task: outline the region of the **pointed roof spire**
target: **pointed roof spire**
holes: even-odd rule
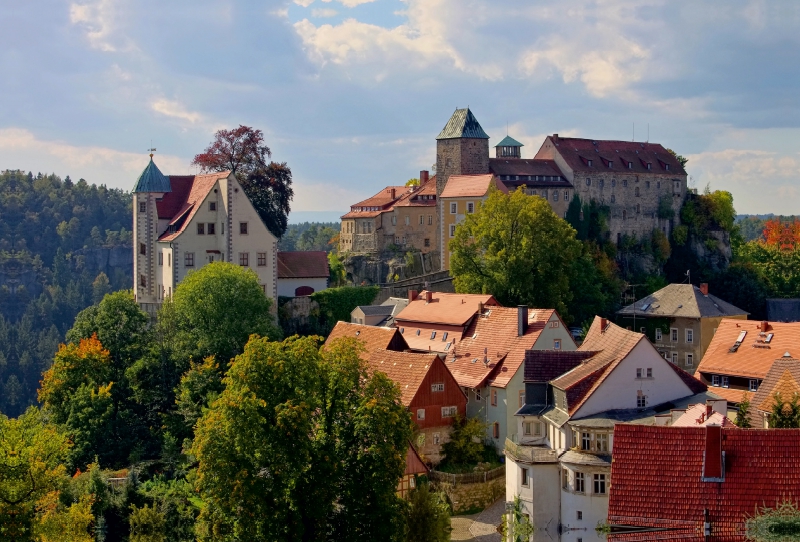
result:
[[[510,147],[521,147],[525,145],[507,135],[505,138],[498,143],[495,147],[501,147],[505,146]]]
[[[141,192],[157,192],[162,193],[171,192],[171,187],[169,179],[163,175],[153,161],[151,153],[149,163],[139,177],[133,190],[134,193]]]
[[[489,139],[489,137],[482,128],[477,120],[468,107],[464,109],[456,109],[446,125],[436,139],[438,140],[445,139],[469,138],[478,139]]]

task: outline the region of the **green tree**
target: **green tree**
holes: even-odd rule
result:
[[[319,351],[317,337],[291,338],[277,344],[255,336],[231,365],[224,382],[225,388],[199,421],[192,451],[198,462],[196,486],[204,502],[199,518],[198,533],[202,540],[400,540],[403,530],[402,503],[394,492],[404,469],[406,449],[411,432],[411,418],[401,403],[399,391],[383,374],[369,376],[360,355],[363,348],[353,339],[343,339]]]
[[[685,168],[687,161],[688,163],[688,158],[682,157],[684,156],[679,155],[674,151],[673,150],[668,148],[669,149],[665,149],[676,158],[681,165],[681,167]]]
[[[482,460],[485,448],[484,443],[486,435],[487,424],[477,417],[469,418],[463,418],[457,414],[453,421],[453,428],[449,440],[442,445],[442,454],[446,463],[453,466],[460,465],[473,465]]]
[[[750,405],[751,405],[749,396],[745,393],[739,403],[734,423],[737,427],[744,428],[750,428],[751,426],[749,419],[749,415]]]
[[[328,256],[330,279],[330,285],[333,287],[339,287],[344,286],[346,279],[346,271],[341,258],[334,252],[330,252]]]
[[[502,305],[527,304],[534,307],[554,307],[564,316],[567,312],[567,304],[572,300],[573,292],[570,287],[573,263],[581,254],[581,244],[576,238],[576,232],[567,222],[556,216],[547,202],[536,196],[527,196],[520,188],[509,195],[492,188],[487,199],[474,214],[469,215],[456,227],[455,236],[448,246],[451,252],[450,270],[457,291],[467,293],[492,293]]]
[[[407,515],[407,540],[415,542],[448,542],[450,538],[451,527],[450,514],[450,508],[443,493],[432,491],[428,483],[419,483],[416,488],[409,493],[409,505]]]
[[[406,187],[415,186],[419,186],[420,184],[420,179],[418,178],[410,178],[405,184]]]
[[[92,284],[92,301],[96,304],[100,303],[107,294],[111,293],[111,286],[108,277],[105,273],[101,272],[97,276]]]
[[[800,428],[800,396],[795,392],[790,400],[786,400],[777,392],[773,395],[774,402],[770,416],[769,423],[770,427],[777,428]]]

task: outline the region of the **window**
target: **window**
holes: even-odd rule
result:
[[[627,188],[628,184],[628,183],[627,179],[625,179],[621,182],[623,183],[623,187]]]
[[[430,247],[430,240],[429,238],[425,238],[424,241],[424,247]]]
[[[586,186],[591,186],[591,180],[592,179],[588,178],[586,180]],[[590,163],[589,165],[591,165],[591,160]]]
[[[578,520],[582,520],[583,518],[582,511],[576,511],[576,519]]]
[[[260,268],[267,265],[267,253],[265,252],[258,252],[257,255],[257,264]]]
[[[646,166],[648,170],[651,170],[652,166],[652,164],[651,163],[647,163],[647,165]]]
[[[534,422],[523,422],[523,435],[528,436],[532,435],[532,423]]]
[[[419,409],[417,409],[417,420],[424,420],[425,418],[425,409],[423,408]]]
[[[671,331],[671,342],[678,342],[678,329],[676,328],[671,328],[670,333]]]
[[[610,198],[611,203],[615,203],[616,199],[615,200],[615,196],[613,193]]]
[[[724,388],[729,388],[729,377],[727,376],[722,376],[721,381],[721,386]]]
[[[428,215],[428,225],[432,225],[432,221],[433,215]]]
[[[430,340],[431,340],[435,339],[437,331],[436,333],[436,331],[432,331],[430,336]]]
[[[419,225],[424,225],[424,215],[419,215]]]
[[[671,358],[672,356],[672,363],[677,365],[677,360],[678,356],[677,352],[673,352]]]
[[[521,485],[526,487],[529,485],[529,481],[528,470],[527,468],[521,468]]]
[[[758,391],[758,380],[756,379],[750,379],[749,382],[749,391],[754,392]]]
[[[602,495],[606,494],[606,474],[593,474],[594,488],[594,494]]]
[[[247,235],[248,233],[248,223],[246,222],[241,222],[239,223],[240,229],[240,234],[243,235]]]
[[[208,223],[207,226],[207,234],[210,235],[215,235],[215,223]]]
[[[452,224],[450,226],[450,237],[454,237],[456,225]]]
[[[720,383],[720,379],[719,375],[712,375],[712,386],[719,387]]]
[[[556,202],[557,202],[559,198],[558,197],[558,192],[559,191],[555,190],[553,192],[553,201]]]
[[[203,223],[198,223],[197,226],[197,234],[200,235],[204,235],[205,233],[205,224]]]
[[[608,443],[609,439],[608,434],[604,433],[600,433],[596,435],[596,447],[598,452],[609,452]]]
[[[209,211],[217,211],[216,202],[209,202]]]
[[[142,255],[146,255],[146,246],[144,243],[140,243],[139,253]]]
[[[645,188],[649,189],[650,187],[650,181],[645,181]]]
[[[437,432],[433,434],[433,444],[435,445],[439,445],[441,442],[441,434]]]
[[[147,285],[147,280],[145,275],[140,275],[140,280],[139,282],[141,287],[145,288]]]
[[[581,435],[581,449],[584,450],[591,450],[591,433],[587,432],[582,432]]]
[[[145,213],[146,211],[146,202],[139,202],[139,212],[141,213]]]
[[[560,350],[561,348],[561,340],[559,339],[554,339],[554,347],[553,345],[554,350]]]
[[[494,421],[492,434],[494,439],[499,439],[500,437],[500,432],[499,423]]]
[[[604,179],[600,179],[599,182],[599,186],[601,189],[604,188]]]
[[[396,221],[397,217],[396,216],[392,216],[392,225],[396,225],[397,219]]]
[[[525,391],[523,390],[519,390],[518,393],[518,407],[521,408],[525,403]]]
[[[646,396],[642,395],[638,395],[637,398],[637,408],[645,408],[647,403],[646,402]]]
[[[457,203],[455,202],[451,202],[450,205],[450,214],[456,214],[457,212]]]
[[[470,214],[474,213],[474,203],[472,202],[467,202],[467,213]]]
[[[568,469],[564,468],[562,468],[562,488],[565,490],[569,489],[569,473]]]
[[[245,252],[241,252],[243,253],[239,253],[239,260],[240,266],[249,266],[249,253]]]
[[[190,252],[186,252],[185,255],[185,264],[184,262],[185,267],[193,267],[194,265],[194,253]]]
[[[658,328],[655,331],[655,340],[657,341],[661,341],[662,339],[662,330]]]
[[[647,378],[653,378],[653,372],[652,368],[647,368],[646,370],[646,374]]]
[[[575,481],[574,488],[575,492],[580,493],[585,493],[585,477],[584,473],[576,472],[575,475]]]
[[[434,392],[443,392],[444,390],[444,383],[435,383],[431,385],[431,391]]]
[[[482,400],[481,391],[478,389],[474,389],[477,402]]]
[[[158,265],[161,266],[163,265],[163,254],[164,253],[160,252],[158,254]]]
[[[405,224],[406,226],[410,225],[410,216],[405,216]]]
[[[569,201],[569,191],[565,191],[564,194],[564,201]]]
[[[457,407],[455,406],[445,406],[447,407],[442,407],[441,412],[442,419],[443,418],[451,418],[456,416],[457,411]]]
[[[541,197],[546,200],[548,199],[548,191],[546,190],[542,190]]]
[[[686,334],[686,342],[688,343],[692,343],[693,341],[693,330],[691,329],[687,329],[685,330]]]
[[[686,354],[686,366],[690,367],[693,366],[693,354]]]
[[[636,209],[636,213],[639,214],[641,213],[641,204],[638,204],[637,202]]]
[[[635,197],[639,197],[640,195],[639,190],[639,186],[635,187],[635,194],[634,192]]]
[[[168,252],[167,255],[167,266],[170,267],[171,267],[171,253]]]
[[[637,368],[636,371],[636,377],[637,379],[641,379],[643,373],[641,368]]]
[[[491,389],[490,393],[491,403],[492,406],[497,406],[497,392],[495,389]]]

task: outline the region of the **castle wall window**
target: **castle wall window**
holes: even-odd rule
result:
[[[640,196],[640,193],[638,185],[636,188],[635,186],[635,196],[638,197]]]
[[[637,204],[636,210],[637,214],[641,213],[641,204]]]
[[[564,192],[564,201],[569,201],[569,192],[568,190]]]
[[[615,203],[615,196],[613,193],[610,198],[611,203]]]
[[[650,188],[650,181],[645,181],[645,188],[648,189]]]
[[[553,195],[553,201],[556,202],[557,202],[559,198],[557,190],[554,190]]]
[[[147,287],[147,280],[145,275],[140,275],[140,287],[145,288]]]
[[[200,235],[204,235],[205,233],[205,227],[204,223],[197,223],[197,234]]]
[[[207,231],[208,235],[215,235],[215,223],[208,223],[207,226]]]
[[[405,224],[406,226],[410,225],[410,216],[406,216],[405,219]]]
[[[657,189],[660,189],[661,187],[661,182],[659,181],[657,181]]]
[[[433,215],[428,215],[428,225],[432,225],[432,221]]]
[[[247,235],[248,233],[248,223],[246,222],[241,222],[239,223],[240,229],[240,234],[243,235]]]
[[[192,252],[187,252],[183,255],[185,256],[185,261],[184,263],[185,267],[193,267],[194,265],[194,253]]]
[[[588,178],[586,180],[586,186],[591,186],[591,180],[592,179]]]
[[[140,243],[139,252],[142,255],[146,255],[146,246],[144,243]]]
[[[575,475],[575,480],[574,489],[576,493],[585,493],[585,477],[584,473],[576,472]]]
[[[594,494],[605,495],[606,493],[606,474],[593,474],[594,489]]]
[[[139,202],[139,212],[141,213],[145,213],[146,211],[146,202]]]
[[[397,219],[397,217],[396,216],[392,216],[392,225],[396,225]]]
[[[604,186],[604,179],[600,179],[599,182],[599,187],[602,189]]]
[[[424,225],[424,215],[419,215],[419,225]]]
[[[429,238],[425,238],[424,241],[424,246],[426,247],[430,247],[430,240]]]
[[[614,187],[616,186],[616,179],[612,179],[611,182],[611,186]]]
[[[548,191],[546,190],[542,190],[542,195],[541,197],[546,200],[548,199]]]
[[[167,266],[170,267],[171,267],[171,253],[168,252],[167,255]]]
[[[239,253],[239,262],[240,266],[249,266],[249,253],[245,252],[241,252],[243,253]]]
[[[626,179],[622,181],[623,183],[623,187],[627,188],[628,184],[628,183],[627,179]]]
[[[267,257],[266,252],[258,252],[257,255],[257,264],[259,267],[263,267],[267,265]]]

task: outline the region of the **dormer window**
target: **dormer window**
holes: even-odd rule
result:
[[[631,162],[626,163],[628,164],[628,169],[632,169],[632,167],[633,163]]]
[[[669,170],[669,164],[665,164],[665,170]]]
[[[647,169],[650,170],[652,169],[652,165],[651,163],[647,163]]]
[[[594,162],[590,159],[586,161],[588,162],[587,163],[589,167],[592,167],[592,162]]]

